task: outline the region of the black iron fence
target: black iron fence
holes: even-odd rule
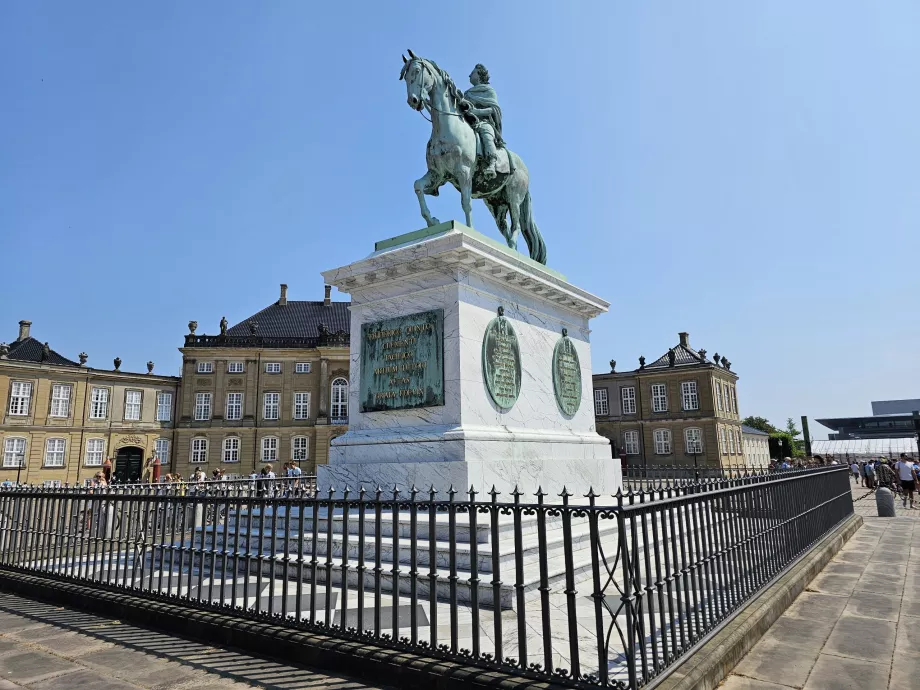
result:
[[[501,502],[499,493],[373,490],[315,492],[290,486],[272,492],[242,485],[157,485],[73,490],[16,487],[0,490],[0,567],[213,609],[389,647],[453,659],[514,674],[554,680],[575,687],[639,688],[660,676],[806,550],[853,512],[847,468],[836,467],[771,474],[664,483],[648,490],[620,492],[615,497],[537,494],[533,499],[516,492]]]

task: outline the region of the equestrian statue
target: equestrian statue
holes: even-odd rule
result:
[[[489,72],[483,65],[477,64],[470,75],[471,88],[463,93],[446,72],[433,61],[419,57],[409,50],[409,59],[404,56],[400,79],[406,81],[408,105],[416,111],[428,110],[433,130],[426,149],[427,173],[415,182],[414,188],[419,201],[421,213],[429,227],[440,222],[430,214],[424,195],[438,196],[440,187],[449,182],[460,192],[466,225],[473,228],[471,199],[482,198],[509,247],[516,250],[519,231],[526,241],[531,259],[546,265],[546,247],[533,217],[528,170],[519,156],[507,148],[502,137],[502,117],[495,90],[489,83]]]

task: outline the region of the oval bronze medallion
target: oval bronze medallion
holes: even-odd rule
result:
[[[579,359],[574,342],[567,336],[567,329],[563,328],[561,337],[554,348],[552,364],[553,382],[555,396],[560,409],[565,416],[572,416],[579,410],[582,394],[582,379]]]
[[[482,354],[482,366],[485,383],[491,397],[497,406],[504,410],[509,410],[515,403],[521,390],[521,360],[518,340],[512,324],[504,315],[504,307],[499,307],[497,316],[487,325],[483,339]]]

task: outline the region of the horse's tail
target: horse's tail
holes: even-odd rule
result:
[[[521,224],[521,231],[529,249],[531,259],[545,265],[547,260],[546,247],[537,225],[533,219],[531,195],[529,189],[521,204],[520,212]]]

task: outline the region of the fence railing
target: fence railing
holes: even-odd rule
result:
[[[498,493],[416,491],[272,491],[189,485],[178,491],[158,485],[77,490],[16,487],[0,490],[0,567],[219,610],[377,645],[443,657],[523,676],[554,680],[573,687],[639,688],[661,675],[853,510],[847,469],[838,467],[692,482],[673,482],[645,491],[620,492],[614,497],[537,494],[532,501],[516,491],[504,502]]]

